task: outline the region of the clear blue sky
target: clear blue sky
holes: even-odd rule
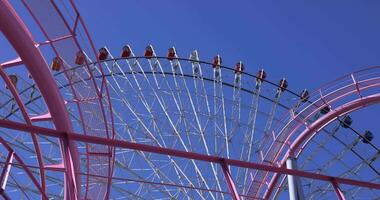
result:
[[[380,65],[380,1],[327,0],[313,1],[258,1],[254,0],[234,1],[206,1],[202,0],[184,1],[165,0],[155,1],[130,0],[107,3],[103,1],[93,1],[89,9],[89,1],[78,1],[77,3],[97,46],[108,45],[114,54],[118,54],[122,45],[131,44],[136,53],[141,55],[146,45],[150,43],[154,45],[158,55],[165,55],[168,48],[174,44],[181,56],[187,57],[192,49],[197,49],[202,60],[210,60],[215,54],[220,53],[225,64],[232,66],[240,59],[244,62],[248,71],[254,74],[261,67],[265,68],[268,73],[268,79],[277,82],[280,78],[285,77],[289,80],[289,88],[297,92],[305,88],[312,90],[343,75],[369,66]],[[380,127],[375,114],[380,112],[380,106],[374,106],[352,114],[354,121],[354,127],[361,132],[368,129],[374,131],[376,135]],[[379,137],[375,136],[374,143],[379,145]]]
[[[289,79],[289,89],[298,92],[305,88],[312,90],[327,82],[335,79],[343,75],[369,66],[380,65],[380,1],[370,0],[363,1],[353,0],[287,1],[281,0],[271,1],[241,0],[243,1],[211,0],[176,1],[172,0],[149,1],[133,0],[103,1],[77,0],[76,3],[97,47],[108,46],[112,53],[118,55],[123,44],[130,44],[137,55],[142,55],[147,44],[152,44],[155,48],[158,55],[166,55],[167,49],[172,46],[176,47],[180,57],[188,57],[192,50],[197,49],[202,60],[210,61],[215,54],[222,54],[224,64],[231,66],[241,59],[244,63],[248,72],[255,73],[260,68],[265,68],[268,74],[268,79],[275,82],[284,77]],[[354,118],[354,124],[360,131],[368,129],[378,132],[380,125],[375,117],[368,119],[361,116],[373,116],[380,111],[380,106],[374,106],[359,112]],[[0,49],[0,53],[6,57],[13,58],[8,51],[9,47]],[[379,144],[380,137],[376,136],[374,144]],[[0,46],[8,45],[4,41],[0,41]]]
[[[146,45],[150,43],[154,45],[159,55],[165,55],[168,48],[174,45],[182,56],[187,57],[191,50],[198,49],[202,60],[210,60],[215,54],[220,53],[225,64],[234,65],[239,59],[244,62],[248,71],[255,73],[259,67],[264,67],[268,72],[270,80],[276,81],[283,77],[288,78],[291,90],[299,91],[305,87],[314,89],[321,85],[342,75],[368,66],[380,64],[380,27],[379,23],[380,15],[379,9],[380,1],[354,1],[350,0],[326,1],[254,1],[250,0],[240,1],[204,1],[200,0],[184,1],[165,0],[161,1],[119,0],[111,3],[103,1],[76,1],[97,46],[108,45],[115,55],[124,43],[131,44],[137,54],[141,54]]]

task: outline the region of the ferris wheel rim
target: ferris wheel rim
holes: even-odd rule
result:
[[[113,61],[111,60],[113,59],[109,60],[109,61]],[[107,76],[106,74],[105,76]]]

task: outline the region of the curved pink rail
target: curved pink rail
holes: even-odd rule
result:
[[[73,101],[76,102],[78,113],[81,123],[83,134],[107,138],[111,139],[114,138],[114,122],[112,112],[112,107],[107,85],[106,80],[103,75],[103,70],[96,55],[96,49],[80,15],[72,0],[69,5],[64,5],[65,9],[61,9],[63,5],[58,5],[58,2],[50,1],[43,4],[22,0],[23,3],[49,42],[43,43],[50,45],[55,55],[61,58],[64,62],[65,75],[70,85],[73,97]],[[105,145],[89,144],[86,147],[86,158],[85,165],[87,174],[91,173],[100,176],[105,176],[110,178],[97,178],[97,179],[85,176],[85,181],[83,186],[84,192],[80,195],[85,199],[108,199],[111,182],[111,178],[113,171],[114,155],[114,148]],[[87,53],[90,53],[98,62],[92,66],[86,58],[84,68],[78,68],[75,70],[67,70],[76,66],[75,62],[76,53],[80,51],[84,52],[85,46],[91,46]],[[99,82],[95,78],[95,73],[99,73],[103,77]],[[85,83],[80,80],[90,80]],[[79,164],[75,169],[79,170]],[[75,84],[70,84],[74,82],[78,82]]]
[[[373,91],[372,89],[380,87],[380,67],[376,66],[347,75],[336,80],[324,86],[315,92],[311,99],[312,103],[301,106],[297,111],[298,114],[294,115],[292,111],[287,114],[283,121],[289,121],[284,127],[279,127],[273,131],[277,133],[274,141],[266,148],[265,161],[272,163],[277,163],[283,166],[288,156],[297,156],[304,150],[299,146],[308,142],[315,134],[306,134],[303,130],[307,130],[320,120],[310,123],[310,121],[321,108],[327,105],[332,106],[333,111],[337,109],[345,103],[347,103],[347,99],[351,102],[352,98],[353,98],[363,105],[367,104],[364,96],[369,96]],[[260,177],[263,180],[256,190],[251,190],[250,194],[255,193],[253,196],[257,196],[263,187],[265,181],[269,178],[272,178],[265,193],[264,198],[268,199],[271,195],[271,194],[280,175],[276,174],[272,177],[266,172],[257,172],[257,175],[254,180],[258,180]],[[335,114],[332,119],[338,117],[337,112],[330,112]]]
[[[0,76],[2,77],[14,98],[17,104],[20,109],[24,119],[27,125],[32,125],[32,122],[22,101],[20,97],[17,92],[16,88],[15,87],[8,76],[0,66]],[[44,165],[41,152],[39,143],[35,133],[31,133],[32,140],[34,145],[39,166],[41,183],[41,186],[44,191],[42,192],[46,192],[46,187],[45,174]]]
[[[72,131],[69,117],[62,98],[55,83],[55,81],[49,72],[48,67],[40,51],[35,47],[34,42],[29,31],[28,30],[8,1],[2,0],[0,2],[0,28],[2,32],[7,38],[14,48],[33,77],[46,103],[52,117],[53,122],[57,130],[68,131]],[[66,188],[66,198],[71,199],[76,199],[77,192],[75,175],[73,167],[74,165],[79,163],[76,147],[74,142],[70,142],[67,140],[63,140],[61,148],[62,148],[65,166],[67,171],[65,174],[66,185],[72,185]],[[43,188],[41,193],[43,199],[47,199],[44,193],[45,188]],[[17,95],[15,94],[15,99],[17,99]]]
[[[380,94],[373,95],[367,96],[347,103],[335,109],[327,114],[316,121],[300,134],[294,141],[290,146],[286,155],[281,161],[281,166],[284,166],[286,159],[291,155],[295,155],[297,158],[303,150],[299,150],[297,153],[293,151],[296,151],[302,144],[306,145],[305,141],[307,142],[311,140],[317,133],[317,131],[321,129],[327,125],[338,117],[364,107],[374,104],[380,103]],[[265,196],[264,199],[268,199],[270,195],[274,188],[274,186],[278,180],[280,176],[279,174],[275,174],[272,178]]]

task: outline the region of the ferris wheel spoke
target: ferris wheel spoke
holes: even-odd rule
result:
[[[201,128],[203,134],[206,129],[208,125],[208,123],[212,120],[212,116],[213,116],[211,112],[209,100],[206,91],[203,75],[202,68],[199,62],[196,62],[200,60],[199,59],[198,53],[195,49],[190,55],[191,63],[193,71],[193,79],[196,96],[197,104],[197,113],[201,113],[202,109],[200,107],[201,103],[199,102],[205,103],[207,112],[207,118],[205,124],[203,128]],[[217,186],[221,191],[221,185],[220,185],[218,177],[216,177],[217,172],[215,168],[216,166],[213,164],[211,164],[214,175],[216,182]],[[217,153],[217,138],[216,140],[217,134],[215,130],[214,132],[214,155],[216,151]],[[224,198],[224,194],[221,194],[221,197]],[[202,95],[204,100],[202,101],[201,99]],[[207,152],[209,152],[208,150],[207,148]]]
[[[156,143],[160,146],[161,146],[159,142],[158,144],[157,140]],[[164,145],[164,147],[166,147],[165,143],[163,143]],[[121,117],[118,119],[123,119]],[[150,128],[145,128],[148,130]],[[155,119],[152,120],[155,121]],[[160,134],[159,134],[160,136],[162,135]],[[163,138],[162,141],[164,141]],[[131,135],[130,137],[132,137]],[[157,124],[157,123],[156,122],[156,124]]]
[[[115,164],[120,167],[127,172],[134,176],[140,180],[146,180],[146,177],[143,177],[137,174],[130,166],[126,166],[125,164],[120,162],[121,161],[116,160]],[[154,186],[152,187],[154,187],[160,191],[163,194],[167,195],[169,197],[173,197],[173,196],[170,192],[166,187],[162,187],[165,189],[163,191],[160,187]],[[144,159],[147,159],[145,154],[143,153],[141,154],[144,154]],[[141,187],[143,187],[146,185],[142,184],[141,183]],[[153,168],[152,171],[155,171]],[[136,192],[138,192],[137,190]]]
[[[198,113],[202,113],[202,105],[206,105],[207,113],[208,115],[206,120],[209,121],[209,120],[212,116],[208,98],[205,87],[203,76],[202,68],[199,62],[199,58],[197,50],[194,50],[191,54],[190,56],[192,68],[193,79],[194,89],[195,89],[196,101],[197,108],[196,109]],[[207,121],[204,126],[203,131],[205,130],[207,126]],[[202,99],[203,96],[203,101]]]
[[[171,125],[181,144],[186,151],[189,151],[188,148],[178,131],[166,109],[162,106],[161,99],[160,101],[158,97],[156,97],[164,112],[168,120],[170,125]],[[172,90],[167,81],[165,74],[162,69],[161,65],[156,57],[153,61],[149,60],[149,63],[153,72],[158,67],[159,67],[162,73],[160,74],[162,75],[167,87],[169,88],[171,92],[170,93],[174,101],[177,102],[177,100]],[[194,167],[195,172],[199,175],[201,179],[205,184],[206,188],[209,189],[209,187],[202,174],[195,162],[196,161],[192,160],[191,161]],[[183,112],[180,108],[178,103],[175,103],[178,110],[181,114]],[[184,120],[184,125],[187,130],[188,130],[186,120]],[[212,199],[216,199],[215,198],[211,192],[208,193],[211,195]],[[154,57],[155,55],[154,50],[153,52],[152,51]],[[158,86],[157,84],[158,89],[160,88],[159,84]],[[153,76],[155,76],[155,73],[153,73]],[[157,80],[157,78],[154,79]],[[158,84],[158,82],[155,83]],[[201,184],[200,181],[199,184]],[[155,65],[152,64],[154,63]]]
[[[352,187],[351,189],[344,191],[347,193],[351,192],[351,195],[348,196],[357,196],[355,195],[361,191],[359,190],[364,190],[364,188],[360,187]],[[376,190],[370,188],[370,189],[367,190],[371,191],[372,194],[374,194],[374,197],[379,198],[380,194],[375,192]],[[371,180],[368,181],[372,182],[378,182],[380,178],[378,177],[375,178]]]
[[[359,137],[349,144],[346,144],[335,136],[335,134],[327,133],[330,139],[333,138],[341,143],[344,147],[345,148],[336,155],[330,151],[330,150],[325,147],[326,143],[326,141],[322,141],[322,143],[317,143],[319,142],[313,141],[313,142],[318,144],[317,149],[322,149],[329,153],[329,154],[333,156],[333,158],[326,162],[323,166],[319,167],[318,166],[318,171],[321,172],[326,170],[329,169],[334,162],[338,162],[340,163],[348,169],[347,171],[342,173],[339,177],[346,177],[350,175],[352,175],[359,180],[363,178],[356,173],[364,166],[371,166],[371,162],[377,159],[376,158],[377,154],[376,154],[372,157],[368,159],[364,159],[364,158],[360,156],[361,162],[353,167],[351,167],[342,160],[343,155],[349,152],[350,151],[354,152],[353,148],[357,145],[361,138]],[[322,187],[322,191],[321,193],[322,195],[331,188],[331,185],[327,185],[324,189]],[[313,159],[308,157],[304,163],[307,161],[311,163]],[[310,180],[310,187],[312,187],[315,180]],[[333,128],[333,130],[337,130],[337,128]],[[314,165],[319,165],[315,163],[314,163]],[[340,126],[339,124],[336,126]]]
[[[214,96],[213,94],[214,113],[213,117],[214,121],[215,149],[215,154],[218,155],[224,155],[228,158],[229,158],[228,138],[226,114],[224,98],[222,79],[222,72],[220,66],[220,62],[219,65],[215,65],[213,68],[213,75],[214,79],[213,84],[213,88]],[[222,116],[222,120],[216,120],[217,116]],[[226,150],[225,154],[223,152],[223,150]]]
[[[267,141],[270,137],[270,133],[269,132],[272,127],[273,120],[276,112],[277,107],[279,103],[282,92],[282,89],[280,88],[278,88],[275,95],[274,101],[272,105],[271,109],[268,116],[264,130],[264,134],[263,138],[259,144],[257,148],[258,149],[262,149],[265,144],[266,146]]]
[[[136,60],[135,64],[136,63],[142,72],[145,79],[150,87],[152,87],[149,80],[146,76],[146,75],[142,69],[139,63]],[[161,101],[156,92],[155,95],[157,101]],[[177,163],[172,160],[170,156],[169,158],[175,163],[175,167],[176,165],[178,170],[178,166]],[[165,110],[165,109],[162,104],[162,103],[160,104],[163,110]],[[194,185],[194,184],[190,182],[188,178],[187,179],[190,183],[190,184]],[[158,84],[158,81],[154,81],[157,83],[155,84]],[[159,88],[161,87],[157,85],[158,88]],[[152,75],[155,76],[155,74]],[[155,80],[157,80],[156,77]],[[202,196],[201,193],[200,195]],[[155,91],[154,89],[153,91]]]
[[[361,137],[357,137],[351,144],[347,144],[336,136],[337,130],[338,132],[340,125],[341,127],[341,122],[340,122],[331,130],[333,131],[329,132],[325,129],[321,130],[324,131],[327,135],[326,139],[320,143],[319,142],[317,147],[312,153],[312,154],[307,157],[305,162],[303,163],[301,167],[305,166],[308,162],[312,160],[320,150],[320,149],[324,149],[325,151],[330,152],[329,150],[325,148],[326,145],[329,140],[333,139],[346,148],[338,154],[338,155],[333,158],[335,159],[330,160],[327,166],[323,167],[322,170],[327,168],[334,162],[335,162],[339,161],[343,163],[341,159],[344,155],[350,151],[361,160],[367,164],[367,166],[371,168],[376,174],[380,175],[380,174],[371,164],[371,162],[368,162],[369,161],[365,159],[357,153],[354,149],[354,148],[362,139]],[[373,161],[377,159],[376,154],[375,156],[371,158],[371,161]]]
[[[248,126],[243,136],[244,140],[243,141],[243,145],[240,157],[240,160],[247,160],[251,161],[252,153],[252,149],[254,141],[256,120],[258,111],[259,102],[259,98],[261,89],[261,85],[262,81],[258,78],[256,81],[255,89],[253,95],[252,102],[250,107],[250,111],[248,121]],[[242,180],[243,185],[242,191],[244,195],[246,192],[245,190],[249,188],[243,186],[245,186],[249,184],[247,182],[248,180],[248,174],[249,170],[248,169],[244,169],[242,173],[244,174],[240,174],[241,169],[239,167],[237,174],[238,179],[237,177],[238,182],[241,182],[241,178],[243,177],[243,182]]]
[[[166,85],[165,85],[170,91],[170,93],[176,105],[177,110],[181,113],[182,113],[181,116],[184,116],[185,113],[184,113],[179,104],[177,99],[174,94],[172,89],[169,84],[165,74],[162,68],[160,63],[157,58],[153,58],[153,61],[149,60],[148,60],[152,70],[154,72],[157,67],[159,67],[161,71],[161,75],[162,75]],[[173,129],[185,151],[189,151],[189,149],[188,148],[177,129],[172,120],[166,109],[164,108],[162,103],[160,99],[159,99],[157,95],[156,97],[159,103],[163,109],[163,111],[166,116],[169,123]],[[207,189],[209,189],[209,187],[202,174],[195,162],[193,159],[192,162],[195,169],[196,174],[200,176],[202,181],[206,184]],[[184,119],[184,125],[186,130],[189,130],[186,121],[186,119]],[[214,195],[210,192],[208,193],[211,195],[212,199],[215,199]],[[157,88],[157,89],[161,88],[156,80]],[[153,49],[152,50],[153,56],[156,56]],[[155,76],[155,73],[153,73],[153,76]],[[157,80],[157,78],[154,79]]]
[[[255,152],[259,152],[261,151],[266,152],[264,155],[263,160],[259,161],[260,162],[273,162],[270,160],[265,160],[265,159],[267,155],[270,151],[270,147],[271,143],[270,141],[271,135],[270,131],[272,127],[272,124],[275,118],[276,110],[280,102],[280,98],[282,94],[286,89],[288,85],[287,81],[283,78],[284,79],[281,79],[275,94],[271,108],[265,124],[265,129],[264,127],[263,135],[259,140],[255,148]],[[259,192],[260,192],[263,185],[264,184],[255,184],[255,181],[259,181],[259,180],[267,178],[269,174],[269,172],[265,172],[256,170],[255,174],[253,176],[253,181],[248,190],[249,193],[256,197]]]
[[[241,89],[242,75],[241,73],[243,72],[244,66],[242,62],[238,62],[235,67],[235,69],[234,74],[235,72],[233,91],[232,103],[232,107],[230,125],[230,130],[228,134],[228,142],[232,144],[232,140],[234,135],[238,132],[241,120],[240,118],[241,100]]]
[[[160,170],[156,170],[159,168],[150,160],[149,156],[147,156],[147,153],[138,151],[137,154],[142,157],[149,166],[151,171],[152,171],[152,174],[160,179],[164,178],[161,176],[165,176],[171,183],[173,181],[168,177],[167,177],[163,174],[162,174]],[[133,175],[142,180],[146,180],[144,178],[140,176],[135,172],[134,171],[132,165],[131,167],[132,161],[132,159],[129,159],[126,158],[124,153],[123,152],[122,156],[125,161],[128,160],[129,160],[129,164],[127,165],[126,165],[118,160],[116,164],[119,166],[124,170],[128,171],[129,172]],[[173,197],[173,196],[166,187],[167,186],[162,187],[166,190],[159,190],[171,197]],[[141,169],[142,168],[138,169],[141,170]]]
[[[179,85],[176,80],[176,75],[177,77],[178,72],[176,72],[176,68],[180,73],[179,75],[181,78],[189,100],[190,102],[191,108],[193,112],[199,133],[201,137],[207,155],[210,155],[209,149],[206,141],[205,134],[202,127],[199,117],[199,112],[196,110],[193,99],[186,82],[181,64],[178,60],[174,59],[173,61],[170,61],[172,67],[175,84],[177,88],[178,91],[179,89]],[[214,175],[214,176],[218,189],[221,190],[221,187],[214,164],[210,163],[211,169]],[[175,53],[175,57],[177,57],[176,51]],[[224,198],[224,196],[222,193],[222,198]]]
[[[120,98],[122,103],[131,111],[131,113],[134,117],[139,123],[143,128],[144,130],[143,132],[148,134],[147,136],[151,139],[157,144],[159,145],[160,143],[157,139],[144,122],[139,115],[138,115],[133,107],[128,100],[129,99],[122,97],[124,96],[119,95]],[[116,91],[118,90],[113,87],[113,86],[110,87]]]
[[[21,186],[11,174],[10,177],[13,180],[14,184],[9,184],[9,186],[14,188],[17,189],[23,193],[26,198],[26,199],[30,200],[32,199],[28,193],[27,192],[29,191],[34,193],[38,195],[39,195],[39,192],[36,190],[26,186]]]
[[[363,179],[357,173],[363,166],[368,164],[368,160],[363,160],[362,162],[357,165],[352,167],[348,167],[348,170],[338,175],[340,177],[345,178],[343,177],[347,177],[351,174],[360,180],[361,179]],[[320,192],[318,193],[315,192],[311,193],[309,197],[307,198],[314,199],[317,195],[321,196],[325,195],[329,192],[327,191],[333,191],[332,185],[330,184],[328,184],[324,186],[313,186],[315,187],[319,187]],[[376,194],[374,190],[370,189],[370,191],[374,196],[378,196],[380,195]],[[359,190],[364,188],[361,187],[355,187],[351,189],[351,191],[355,189]],[[312,188],[314,180],[311,180],[310,183],[310,188]],[[350,191],[346,189],[345,193],[347,193]],[[313,191],[313,189],[311,189],[309,190]],[[370,181],[373,182],[373,181],[374,180]]]
[[[140,101],[142,103],[150,117],[152,119],[151,122],[153,122],[154,128],[158,128],[159,127],[156,122],[155,119],[154,115],[152,113],[152,107],[148,102],[144,95],[143,95],[141,86],[135,75],[135,73],[132,73],[132,76],[135,83],[137,87],[137,89],[133,89],[135,88],[129,80],[127,76],[124,72],[124,71],[120,66],[118,62],[114,62],[113,65],[114,67],[115,65],[122,74],[122,78],[128,82],[128,84],[135,94],[137,94]],[[166,147],[165,140],[163,139],[161,134],[159,134],[160,139],[163,145]],[[129,62],[127,63],[131,71],[132,71],[132,67],[131,67]],[[113,58],[113,57],[110,53],[110,57]],[[108,68],[110,71],[110,72],[112,71]],[[160,130],[157,131],[161,132]],[[117,82],[116,79],[115,82]],[[154,102],[153,100],[152,104]],[[150,128],[148,127],[147,127],[148,129]]]

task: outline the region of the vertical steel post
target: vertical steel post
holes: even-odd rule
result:
[[[9,175],[14,156],[14,152],[9,152],[4,165],[0,178],[0,189],[1,193],[3,193],[7,184],[7,182]]]
[[[293,175],[288,175],[287,177],[288,181],[289,197],[290,200],[303,200],[304,198],[303,192],[301,187],[299,178]],[[287,169],[292,169],[297,170],[296,158],[289,157],[286,162],[286,165]]]

